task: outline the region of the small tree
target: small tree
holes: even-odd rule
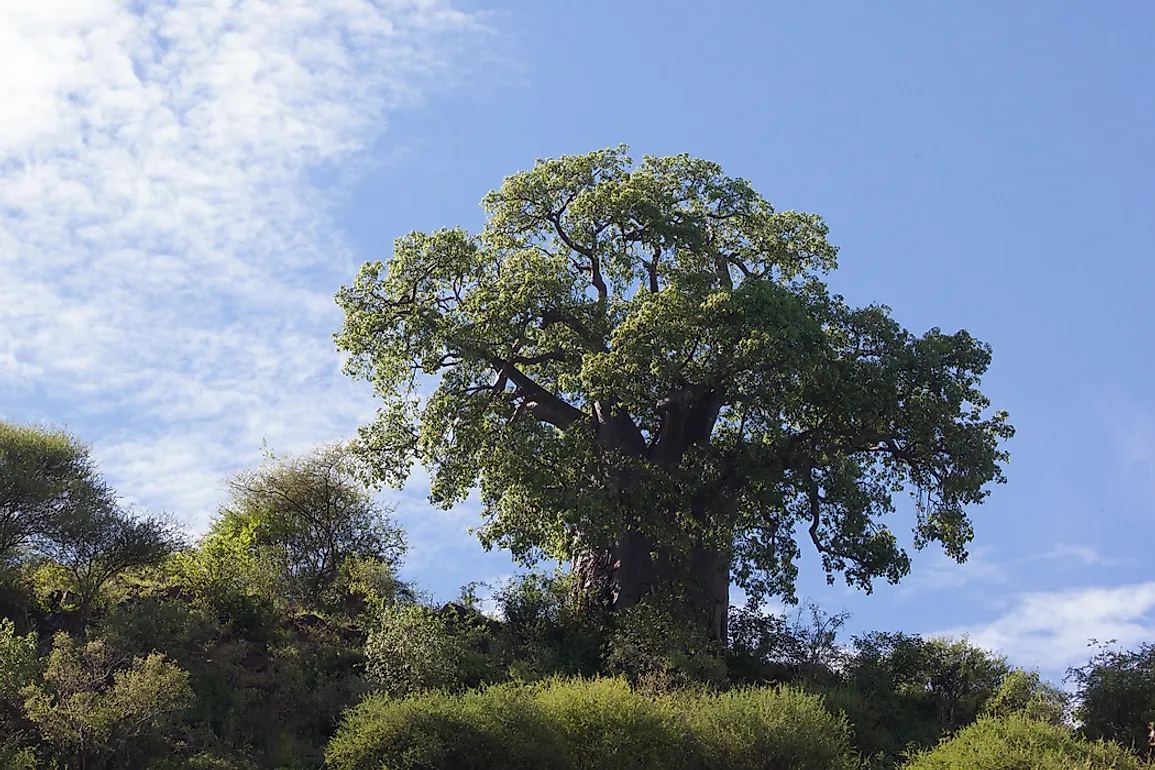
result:
[[[366,562],[394,573],[405,550],[403,535],[356,477],[347,448],[337,445],[323,446],[301,457],[273,457],[260,467],[238,473],[227,482],[232,497],[213,524],[206,541],[208,548],[216,540],[236,542],[264,569],[279,577],[289,598],[308,607],[334,607],[351,584],[365,581]]]
[[[64,431],[0,422],[0,562],[39,561],[63,577],[64,587],[73,593],[82,615],[98,597],[103,587],[114,577],[133,568],[157,564],[179,546],[179,537],[174,527],[160,517],[135,515],[123,508],[97,470],[86,446]]]
[[[86,445],[64,431],[0,420],[0,562],[18,559],[54,540],[68,526],[91,517],[109,515],[116,509],[114,496],[100,475]]]
[[[1101,738],[1118,741],[1124,745],[1136,748],[1148,746],[1148,723],[1155,721],[1155,643],[1143,643],[1138,649],[1129,651],[1111,650],[1109,642],[1099,645],[1099,650],[1085,666],[1068,669],[1067,680],[1073,679],[1077,685],[1075,717],[1081,722],[1080,732],[1090,740]]]
[[[153,516],[139,517],[117,509],[73,515],[61,523],[53,537],[40,545],[39,552],[54,563],[66,577],[67,584],[74,593],[82,615],[96,601],[105,585],[115,577],[132,569],[159,564],[180,547],[181,536],[171,522]]]
[[[986,703],[980,714],[996,717],[1003,717],[1016,713],[1057,726],[1068,726],[1070,722],[1070,695],[1050,683],[1042,681],[1038,672],[1029,672],[1016,668],[1005,677],[998,691]]]

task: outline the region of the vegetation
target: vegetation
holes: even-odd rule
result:
[[[1101,653],[1075,674],[1080,682],[1079,730],[1069,722],[1070,702],[1059,689],[962,640],[925,639],[900,633],[869,633],[842,647],[836,637],[846,618],[809,605],[792,619],[748,606],[734,609],[724,644],[646,600],[606,617],[575,600],[573,572],[527,573],[496,589],[497,618],[478,611],[475,586],[466,586],[457,601],[440,605],[397,578],[405,538],[359,482],[348,450],[328,445],[300,457],[275,457],[226,481],[231,495],[203,538],[187,546],[158,527],[146,542],[163,543],[135,564],[111,570],[80,601],[77,573],[53,558],[61,528],[43,528],[7,553],[1,588],[6,615],[0,625],[0,768],[269,768],[502,767],[777,768],[1020,767],[1027,756],[1061,766],[1139,768],[1143,746],[1127,742],[1149,718],[1150,651]],[[134,522],[89,463],[82,478],[97,502],[89,509],[58,504],[78,530],[135,532]],[[87,456],[75,438],[47,429],[5,425],[6,442]],[[10,502],[24,489],[52,489],[78,465],[51,465],[26,451],[18,461],[43,476],[38,486],[9,484],[0,490]],[[89,552],[94,562],[124,541],[95,537]],[[0,467],[0,479],[16,478],[12,468]]]
[[[385,767],[522,768],[561,768],[664,770],[711,768],[798,770],[832,770],[855,767],[846,722],[824,711],[818,698],[789,688],[747,689],[700,697],[646,696],[621,679],[548,680],[531,685],[497,685],[459,695],[436,692],[401,700],[373,696],[352,710],[328,748],[327,759],[338,770],[374,770]]]
[[[229,495],[204,535],[190,543],[164,517],[126,508],[100,474],[85,444],[60,429],[0,421],[0,770],[407,768],[804,768],[880,770],[1149,767],[1145,733],[1155,718],[1155,647],[1101,652],[1073,672],[1075,698],[968,641],[880,631],[837,642],[846,618],[809,605],[792,619],[760,609],[768,593],[794,602],[795,527],[801,522],[828,571],[868,590],[874,578],[901,579],[910,562],[880,518],[905,486],[918,497],[917,546],[936,541],[961,562],[973,533],[964,506],[981,502],[1001,476],[1010,426],[977,389],[991,351],[965,333],[912,336],[881,306],[851,309],[819,280],[836,256],[818,216],[776,211],[744,183],[685,155],[631,164],[623,148],[539,163],[486,198],[489,220],[480,236],[456,230],[403,237],[389,266],[370,263],[339,297],[347,318],[338,342],[351,355],[349,372],[372,380],[385,405],[352,445],[326,445],[299,456],[275,456],[224,481]],[[398,578],[406,539],[372,493],[372,483],[402,480],[414,458],[431,466],[434,502],[451,506],[478,483],[487,509],[482,542],[507,547],[526,562],[549,555],[566,565],[553,573],[526,573],[495,589],[493,616],[479,611],[475,583],[444,604]],[[437,390],[423,403],[413,397],[418,374],[439,375]],[[748,590],[747,606],[729,607],[731,576]]]
[[[793,599],[798,551],[793,530],[803,524],[831,582],[836,571],[867,591],[879,576],[895,582],[909,572],[909,557],[879,517],[893,510],[892,494],[908,487],[918,503],[917,547],[936,541],[960,562],[974,533],[964,507],[984,501],[990,483],[1002,483],[1003,441],[1014,435],[1005,412],[984,413],[990,403],[978,388],[992,353],[966,332],[911,335],[880,304],[856,309],[829,292],[821,277],[837,265],[820,216],[776,210],[743,180],[724,176],[717,165],[685,156],[646,157],[635,168],[623,147],[545,161],[510,177],[482,202],[489,219],[477,236],[456,228],[398,238],[389,262],[369,262],[337,296],[346,318],[336,343],[349,355],[346,372],[371,382],[383,403],[375,421],[361,429],[358,450],[376,479],[401,484],[417,459],[432,472],[431,501],[451,507],[479,486],[487,521],[477,532],[486,547],[503,546],[528,564],[541,555],[572,564],[582,598],[610,613],[630,609],[645,597],[724,643],[732,578],[757,600],[771,593]],[[425,400],[417,398],[418,382],[436,375],[436,390]]]

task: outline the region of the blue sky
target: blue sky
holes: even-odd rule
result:
[[[913,573],[898,586],[880,585],[872,596],[824,582],[816,555],[804,545],[799,592],[830,610],[854,613],[846,629],[962,634],[1054,679],[1089,657],[1089,636],[1134,647],[1155,637],[1155,578],[1149,566],[1155,508],[1155,403],[1149,310],[1155,211],[1155,7],[1145,2],[789,3],[410,1],[171,2],[145,5],[93,0],[16,0],[0,11],[0,417],[62,424],[91,443],[106,474],[130,502],[175,513],[201,531],[222,499],[221,477],[260,460],[261,441],[288,452],[348,436],[375,408],[367,388],[342,376],[330,336],[342,321],[331,297],[364,260],[388,257],[393,239],[411,229],[482,225],[481,196],[535,159],[628,143],[635,155],[689,152],[751,181],[776,207],[822,213],[842,254],[830,284],[854,303],[885,302],[911,331],[966,329],[995,348],[985,390],[1017,427],[1006,484],[972,514],[977,535],[967,565],[953,565],[935,547],[915,554]],[[413,543],[406,574],[445,599],[469,580],[494,580],[515,571],[504,553],[485,553],[463,531],[478,520],[474,502],[447,513],[429,509],[420,472],[403,493],[389,495]],[[907,543],[914,514],[905,506],[889,523]]]

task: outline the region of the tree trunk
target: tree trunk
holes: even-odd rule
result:
[[[647,596],[660,600],[671,597],[681,588],[688,589],[687,621],[697,624],[711,640],[726,641],[729,602],[730,562],[727,554],[699,544],[692,546],[689,560],[676,560],[656,544],[652,538],[635,530],[618,537],[617,542],[599,547],[581,547],[573,565],[577,589],[587,602],[592,601],[602,612],[613,614],[634,606]]]
[[[647,534],[634,530],[625,532],[610,544],[578,539],[573,568],[576,579],[575,589],[585,602],[592,602],[603,612],[611,614],[633,607],[648,595],[660,601],[684,592],[689,605],[684,607],[685,621],[699,626],[711,640],[727,641],[731,554],[698,542],[690,544],[689,558],[675,558],[668,547],[664,547]],[[655,445],[649,447],[634,421],[623,411],[595,402],[594,415],[598,440],[604,449],[646,459],[668,469],[677,469],[688,447],[708,441],[721,404],[721,392],[713,389],[697,392],[690,390],[669,400],[671,404]],[[613,482],[620,492],[626,492],[637,481],[622,473]],[[717,504],[716,500],[702,499],[699,521],[708,521],[707,509]],[[650,511],[649,517],[662,516],[663,511]]]

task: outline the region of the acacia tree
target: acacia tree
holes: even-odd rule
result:
[[[266,464],[234,474],[227,482],[231,497],[212,526],[203,549],[231,542],[242,548],[257,566],[280,578],[295,599],[315,607],[340,603],[343,589],[338,585],[357,564],[378,566],[396,590],[401,590],[394,577],[405,549],[404,535],[353,474],[348,449],[341,445],[324,445],[300,456],[269,456]]]
[[[482,201],[488,219],[479,235],[456,228],[398,238],[391,260],[365,263],[354,282],[336,295],[346,319],[336,344],[349,355],[345,372],[372,382],[384,406],[359,433],[358,448],[377,479],[400,485],[415,458],[431,470],[431,501],[448,508],[479,485],[486,518],[477,533],[485,546],[504,546],[525,563],[542,556],[572,560],[579,590],[611,611],[631,607],[647,595],[681,597],[712,637],[725,640],[730,578],[755,597],[775,592],[793,601],[799,522],[820,554],[829,582],[836,571],[867,591],[877,576],[895,582],[909,571],[909,558],[878,517],[893,510],[892,495],[906,487],[917,500],[916,547],[937,540],[960,563],[974,534],[964,507],[984,500],[991,482],[1002,482],[1000,441],[1014,435],[1004,412],[990,413],[978,381],[990,363],[990,348],[964,331],[913,336],[894,321],[884,305],[851,308],[821,280],[837,261],[820,216],[775,209],[743,180],[724,176],[717,165],[683,155],[632,162],[623,147],[538,162],[533,169],[513,175]],[[430,375],[437,379],[431,395],[419,397]]]
[[[0,421],[0,566],[18,563],[24,560],[46,560],[63,575],[70,592],[76,593],[82,617],[109,581],[126,570],[158,563],[182,544],[179,534],[165,517],[127,511],[100,474],[87,446],[73,436],[61,430]]]
[[[11,561],[53,540],[72,523],[95,514],[105,515],[116,508],[114,495],[100,475],[87,447],[75,437],[61,430],[0,420],[0,562]]]

